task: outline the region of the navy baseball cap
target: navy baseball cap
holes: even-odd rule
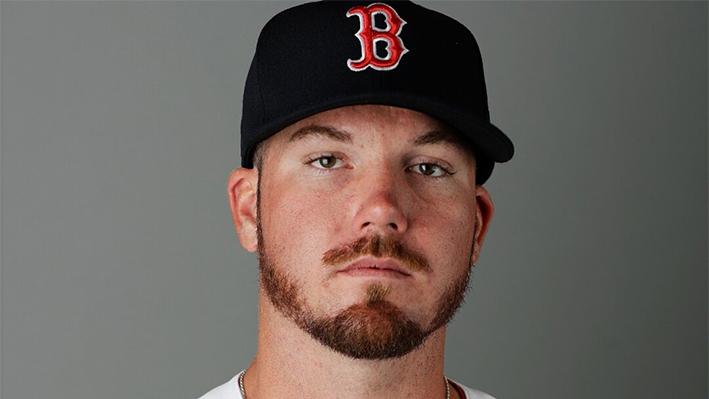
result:
[[[350,105],[371,104],[389,105],[415,110],[437,118],[456,129],[471,145],[476,156],[478,185],[490,178],[495,162],[506,162],[512,158],[514,150],[512,142],[502,131],[490,123],[487,95],[480,50],[472,33],[464,26],[450,17],[407,1],[384,1],[376,2],[350,1],[322,1],[300,5],[281,12],[270,20],[261,32],[245,86],[241,127],[241,154],[243,168],[253,168],[253,154],[258,144],[293,123],[323,111]]]

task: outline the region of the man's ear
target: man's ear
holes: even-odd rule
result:
[[[481,247],[493,216],[494,210],[494,205],[488,192],[482,185],[476,185],[476,217],[473,253],[472,258],[472,263],[475,264],[479,258]]]
[[[227,187],[234,226],[241,244],[248,252],[255,252],[258,248],[257,225],[257,200],[258,172],[256,168],[251,169],[241,168],[233,170],[229,177]]]

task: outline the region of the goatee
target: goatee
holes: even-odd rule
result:
[[[429,335],[449,322],[462,304],[468,287],[471,268],[467,268],[464,275],[452,282],[438,301],[435,320],[425,327],[412,320],[399,308],[386,300],[389,291],[381,284],[372,284],[367,289],[367,302],[352,305],[333,316],[315,316],[302,297],[300,286],[269,258],[259,224],[259,262],[261,286],[270,301],[278,311],[324,345],[339,353],[355,359],[385,359],[402,357],[419,347]],[[368,248],[360,243],[352,243],[348,247]],[[356,257],[372,254],[365,252],[356,254],[346,251]]]
[[[438,300],[433,321],[424,327],[410,318],[398,307],[387,300],[389,291],[383,284],[374,283],[367,287],[367,300],[363,303],[354,304],[332,316],[316,316],[305,300],[298,282],[287,274],[283,265],[279,265],[268,255],[268,244],[264,240],[260,218],[257,219],[258,252],[261,287],[272,304],[279,312],[328,348],[353,359],[387,359],[405,356],[423,344],[430,335],[450,321],[462,304],[469,286],[472,264],[466,268],[463,274],[451,282]],[[414,272],[431,272],[431,267],[424,256],[407,248],[398,240],[393,237],[368,236],[326,252],[322,258],[324,265],[336,265],[364,256],[389,257],[397,260]],[[260,196],[257,196],[257,209],[260,216]]]

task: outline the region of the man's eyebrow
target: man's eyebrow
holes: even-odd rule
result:
[[[314,136],[322,136],[337,141],[351,144],[352,140],[350,133],[335,128],[330,126],[313,125],[309,125],[298,130],[291,134],[289,141],[290,142]]]
[[[472,149],[469,143],[460,135],[448,129],[441,130],[436,130],[430,131],[418,137],[414,141],[414,145],[441,144],[449,144],[465,152],[471,152]]]

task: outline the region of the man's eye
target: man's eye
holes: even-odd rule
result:
[[[423,163],[413,166],[411,169],[413,172],[428,176],[435,177],[440,177],[445,175],[449,173],[443,168],[439,165],[434,164],[430,163]]]
[[[335,156],[320,156],[309,163],[317,168],[322,169],[331,169],[336,167],[340,167],[343,161]]]

